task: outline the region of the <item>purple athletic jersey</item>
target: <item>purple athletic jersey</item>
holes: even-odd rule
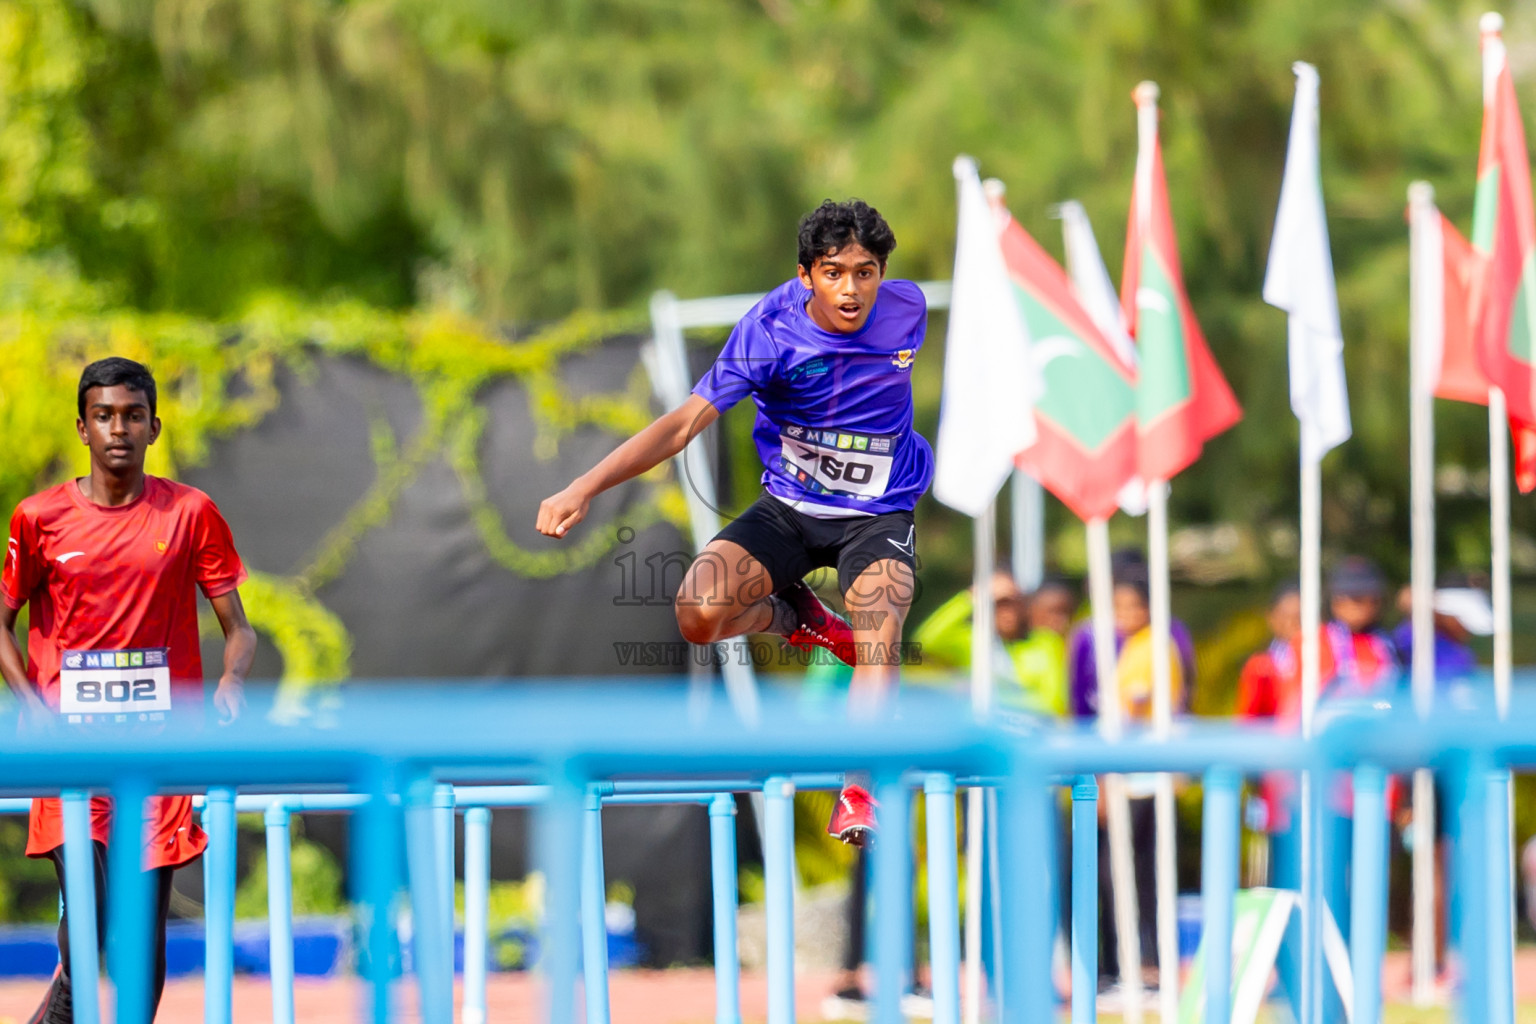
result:
[[[883,282],[865,325],[849,335],[821,330],[805,310],[810,292],[795,278],[770,292],[737,324],[713,366],[692,390],[723,413],[750,394],[758,409],[753,435],[765,471],[761,480],[768,491],[803,513],[825,518],[912,510],[931,482],[934,458],[927,442],[914,431],[911,373],[926,330],[926,302],[918,286],[907,280]]]

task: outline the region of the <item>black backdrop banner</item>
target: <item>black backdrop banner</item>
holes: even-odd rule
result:
[[[691,549],[675,525],[683,506],[676,482],[646,478],[615,489],[597,499],[587,519],[562,542],[543,537],[533,528],[539,502],[595,463],[621,439],[613,430],[579,426],[540,448],[531,395],[516,379],[491,382],[474,398],[482,429],[473,452],[454,448],[455,438],[425,438],[424,398],[412,381],[360,358],[317,353],[304,371],[279,371],[280,403],[254,428],[217,442],[206,460],[181,478],[211,494],[230,523],[239,550],[256,578],[274,581],[260,602],[255,578],[247,602],[263,641],[254,677],[291,679],[300,662],[326,659],[302,646],[326,622],[353,680],[421,679],[517,682],[518,677],[676,675],[685,669],[675,658],[635,657],[635,651],[683,651],[670,603]],[[605,814],[608,879],[634,886],[638,936],[654,964],[696,961],[707,957],[709,926],[707,819],[701,807],[616,809]],[[653,412],[637,372],[639,339],[617,338],[561,362],[558,380],[569,396],[624,394],[645,413]],[[494,819],[492,864],[497,878],[521,877],[527,870],[526,814],[500,811]],[[311,816],[307,833],[345,858],[345,825],[339,817]],[[218,665],[216,636],[207,640],[207,664]]]

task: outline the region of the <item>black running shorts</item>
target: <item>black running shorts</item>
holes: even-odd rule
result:
[[[799,580],[817,568],[837,568],[840,593],[846,595],[856,578],[875,562],[889,558],[916,570],[914,517],[911,511],[848,518],[824,519],[798,512],[771,495],[764,494],[740,516],[723,528],[716,538],[739,544],[768,570],[775,592]]]

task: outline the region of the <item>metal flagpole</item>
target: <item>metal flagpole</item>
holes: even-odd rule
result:
[[[1172,774],[1159,773],[1154,794],[1157,938],[1159,970],[1159,1011],[1163,1020],[1177,1020],[1179,999],[1178,976],[1176,817]],[[1167,741],[1171,733],[1172,714],[1171,691],[1171,608],[1169,571],[1167,501],[1169,488],[1167,482],[1155,481],[1148,488],[1149,565],[1153,671],[1153,731],[1156,738]]]
[[[690,384],[683,324],[678,314],[679,302],[671,292],[655,292],[650,303],[653,339],[642,348],[642,359],[652,380],[653,391],[664,408],[675,408],[688,399]],[[703,438],[699,436],[675,457],[676,467],[687,504],[694,550],[702,550],[721,526],[716,508],[718,497]],[[758,691],[745,636],[724,640],[721,672],[732,707],[743,721],[755,722],[759,712]],[[694,703],[699,711],[702,697],[707,695],[710,684],[707,668],[698,658],[690,658]]]
[[[1300,589],[1302,612],[1302,736],[1312,738],[1320,684],[1321,596],[1320,535],[1320,461],[1306,459],[1308,426],[1303,420],[1300,465],[1301,560]],[[1320,1023],[1324,989],[1321,914],[1323,903],[1315,803],[1319,798],[1319,781],[1310,770],[1303,773],[1301,791],[1301,853],[1302,993],[1302,1020],[1308,1024]]]
[[[1411,671],[1413,704],[1420,719],[1428,717],[1434,700],[1434,629],[1433,596],[1435,567],[1433,470],[1434,458],[1433,386],[1444,343],[1444,272],[1442,231],[1431,185],[1416,181],[1408,189],[1410,213],[1410,429],[1412,565],[1411,572],[1413,645]],[[1433,774],[1429,769],[1418,769],[1413,777],[1412,874],[1413,900],[1412,963],[1412,1000],[1419,1007],[1432,1002],[1435,972],[1435,817]]]
[[[1494,386],[1489,393],[1490,486],[1492,567],[1492,600],[1495,618],[1493,667],[1496,705],[1501,718],[1507,715],[1510,687],[1511,657],[1509,552],[1509,430],[1506,398],[1501,388]],[[1500,35],[1504,21],[1498,13],[1490,12],[1482,16],[1480,26],[1485,36],[1483,51],[1484,98],[1485,106],[1491,103],[1497,77],[1505,65],[1506,51]]]
[[[973,708],[980,717],[991,712],[994,685],[993,656],[995,641],[995,626],[991,578],[995,561],[995,501],[983,514],[974,519],[974,568],[971,664],[971,692]],[[978,1024],[981,1018],[982,940],[982,917],[984,789],[975,785],[967,791],[966,882],[964,1007],[966,1024]]]
[[[1104,779],[1114,914],[1126,1024],[1141,1024],[1143,1017],[1143,989],[1137,907],[1137,892],[1131,844],[1129,808],[1123,780],[1119,775],[1108,775]],[[1101,518],[1086,522],[1094,662],[1098,688],[1098,724],[1105,738],[1116,740],[1122,735],[1122,708],[1116,671],[1117,657],[1112,611],[1113,592],[1107,519]]]
[[[1165,741],[1170,734],[1172,717],[1170,660],[1171,654],[1171,606],[1169,580],[1167,499],[1167,481],[1148,481],[1148,547],[1153,677],[1153,733]],[[1177,898],[1175,812],[1172,776],[1159,774],[1154,795],[1156,880],[1156,906],[1159,971],[1159,1009],[1164,1022],[1178,1019],[1178,945],[1176,907]],[[1136,89],[1138,117],[1138,217],[1145,234],[1149,229],[1151,192],[1150,167],[1157,136],[1158,88],[1153,82],[1141,82]]]
[[[1501,387],[1492,386],[1489,393],[1490,489],[1492,599],[1494,615],[1493,670],[1495,701],[1498,717],[1507,718],[1510,698],[1512,662],[1512,610],[1510,568],[1510,436],[1506,396]],[[1513,895],[1512,776],[1505,772],[1504,807],[1489,807],[1490,821],[1498,821],[1495,832],[1502,844],[1505,876],[1494,890],[1506,897],[1488,911],[1506,916],[1509,922],[1507,946],[1502,942],[1487,951],[1490,957],[1508,958],[1507,984],[1501,979],[1499,992],[1490,992],[1490,1017],[1497,1023],[1513,1019]],[[1483,78],[1485,107],[1491,103],[1497,79],[1508,59],[1501,34],[1504,19],[1496,12],[1486,12],[1479,21],[1483,37]]]
[[[1031,593],[1038,588],[1044,577],[1045,520],[1044,489],[1037,480],[1025,471],[1016,469],[1012,475],[1011,498],[1011,524],[1012,530],[1011,563],[1013,575],[1020,588],[1027,593]]]

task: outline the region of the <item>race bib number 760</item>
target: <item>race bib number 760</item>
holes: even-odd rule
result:
[[[884,496],[889,483],[893,461],[892,451],[893,438],[886,436],[869,436],[833,430],[821,430],[791,426],[781,434],[781,463],[785,473],[796,478],[812,493],[833,493],[850,495],[867,500]]]
[[[105,720],[122,722],[161,720],[171,708],[170,673],[167,647],[102,651],[65,651],[60,672],[60,713],[71,723]]]

